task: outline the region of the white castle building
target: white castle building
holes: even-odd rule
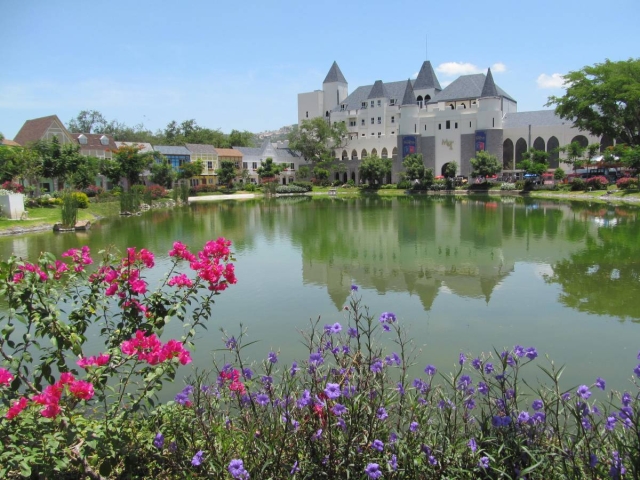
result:
[[[441,175],[446,164],[452,161],[458,163],[458,175],[470,176],[472,170],[470,161],[478,150],[485,150],[496,156],[503,166],[503,174],[516,174],[515,165],[521,161],[523,153],[530,147],[550,152],[550,169],[556,169],[563,161],[553,149],[576,141],[582,144],[600,143],[602,148],[614,144],[610,139],[595,137],[576,128],[571,122],[562,119],[552,110],[517,112],[517,101],[495,83],[490,68],[486,74],[474,74],[461,76],[443,89],[429,61],[424,61],[416,79],[384,83],[378,79],[373,85],[360,86],[349,95],[348,83],[335,61],[331,67],[323,83],[322,90],[298,94],[298,122],[321,116],[331,123],[344,122],[349,133],[349,140],[346,146],[335,151],[336,158],[345,162],[346,172],[335,174],[337,180],[346,181],[350,178],[358,182],[359,161],[371,154],[393,159],[393,171],[386,183],[397,182],[402,171],[402,159],[412,153],[422,153],[425,165],[433,170],[436,175]],[[567,172],[572,167],[561,165]]]

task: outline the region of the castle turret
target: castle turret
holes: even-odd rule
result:
[[[347,98],[348,94],[348,84],[337,63],[334,61],[323,83],[323,107],[325,119],[330,117],[329,112]]]
[[[418,122],[419,124],[418,113],[419,107],[416,101],[416,97],[414,91],[411,81],[407,79],[407,82],[401,106],[400,131],[401,135],[412,135],[418,133]]]
[[[489,129],[502,128],[502,98],[493,79],[490,67],[487,72],[480,97],[478,100],[479,106],[478,108],[477,129]]]
[[[424,108],[428,102],[434,97],[436,93],[442,90],[439,82],[431,64],[430,61],[424,61],[422,66],[414,83],[413,88],[417,103],[420,108]]]

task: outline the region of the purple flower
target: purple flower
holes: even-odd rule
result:
[[[382,313],[379,319],[380,323],[394,323],[396,320],[396,315],[390,312],[385,312],[383,313]]]
[[[430,376],[434,376],[436,374],[437,370],[435,366],[431,365],[427,365],[424,371],[425,371],[426,374]]]
[[[632,398],[629,392],[624,392],[621,399],[621,403],[625,406],[629,406],[632,400]]]
[[[380,466],[376,463],[368,463],[365,469],[365,472],[370,479],[375,479],[373,480],[380,478],[382,475],[382,471],[380,470]]]
[[[605,389],[605,384],[606,386],[605,380],[600,377],[599,377],[596,379],[595,386],[598,388],[604,391]]]
[[[321,438],[323,430],[321,429],[319,429],[312,435],[311,440],[314,441],[315,441]]]
[[[391,467],[392,471],[396,471],[398,467],[397,458],[398,457],[394,454],[393,454],[388,462],[389,466]]]
[[[526,349],[526,357],[531,360],[535,359],[538,355],[538,354],[537,350],[533,347],[530,347]]]
[[[389,332],[391,329],[389,325],[385,323],[382,327],[385,332]]]
[[[381,360],[377,359],[371,364],[370,370],[374,373],[381,373],[383,369],[384,366]]]
[[[259,405],[264,406],[266,406],[269,402],[269,396],[263,393],[256,395],[256,401]]]
[[[357,329],[353,327],[349,327],[348,330],[348,335],[353,338],[355,338],[356,337],[358,333]]]
[[[300,370],[298,366],[297,362],[293,361],[290,370],[290,374],[291,376],[295,376],[298,371]]]
[[[532,417],[531,417],[534,423],[543,423],[546,419],[546,414],[543,412],[537,412],[535,413],[534,413]]]
[[[261,377],[261,381],[266,387],[270,386],[273,382],[273,378],[270,376],[269,376],[266,375]]]
[[[377,411],[377,418],[381,420],[386,420],[384,419],[388,418],[388,414],[385,408],[383,407],[379,407]]]
[[[515,345],[513,350],[514,354],[520,358],[522,358],[525,354],[525,348],[519,345]]]
[[[161,449],[163,448],[164,443],[165,439],[163,434],[158,432],[153,441],[153,444],[156,448]]]
[[[178,447],[177,448],[177,443],[174,441],[172,441],[169,446],[169,450],[171,453],[175,453],[176,452]]]
[[[378,452],[382,452],[384,449],[384,443],[381,441],[377,439],[373,441],[371,445],[371,448],[378,451]]]
[[[626,468],[622,464],[620,457],[617,451],[613,451],[612,455],[613,459],[609,473],[611,477],[615,480],[620,479],[620,477],[626,473]]]
[[[478,467],[485,469],[489,468],[489,465],[490,461],[488,457],[484,456],[485,457],[481,457],[478,463]]]
[[[471,365],[472,365],[474,369],[479,370],[481,367],[481,360],[477,357],[472,360]]]
[[[489,389],[487,384],[483,382],[479,382],[477,388],[479,392],[483,395],[487,395]]]
[[[567,392],[563,394],[562,393],[561,397],[564,402],[566,402],[570,400],[571,396],[569,392]]]
[[[398,438],[397,434],[395,432],[391,432],[389,438],[389,443],[393,443],[392,444],[396,442]]]
[[[324,393],[326,394],[327,398],[331,399],[335,399],[339,397],[341,393],[339,384],[331,383],[327,383]]]
[[[591,430],[592,427],[591,424],[587,418],[583,418],[581,421],[581,423],[584,429],[587,430]]]
[[[591,393],[589,389],[590,388],[585,385],[581,385],[576,392],[578,396],[585,400],[589,398],[591,395]]]
[[[459,380],[458,383],[458,387],[461,391],[465,389],[471,384],[471,380],[470,376],[466,375],[462,375]]]
[[[464,353],[460,353],[459,356],[459,364],[462,365],[466,362],[466,357]]]
[[[398,381],[396,390],[398,391],[400,395],[405,395],[405,389],[401,382],[399,382]]]
[[[532,407],[534,411],[537,411],[543,408],[544,405],[542,401],[543,400],[537,399],[532,402]]]
[[[237,342],[235,338],[232,335],[225,343],[226,347],[229,349],[233,349],[237,346]]]
[[[608,416],[607,419],[605,426],[605,429],[608,431],[612,431],[616,428],[615,427],[617,420],[617,419],[613,414],[612,416]]]
[[[278,360],[277,355],[275,352],[271,351],[268,355],[268,360],[269,362],[274,364],[277,363]]]
[[[518,419],[518,421],[521,423],[526,423],[529,421],[530,417],[529,413],[527,411],[523,411],[519,414]]]
[[[352,284],[351,287],[351,291],[358,291],[358,286],[354,284]]]
[[[243,368],[243,375],[246,379],[250,380],[253,376],[253,373],[251,369],[249,368]]]
[[[412,422],[411,421],[410,427],[410,431],[413,432],[417,431],[419,426],[418,422],[414,422],[416,421]]]
[[[477,443],[475,439],[476,438],[471,438],[467,444],[470,448],[473,453],[475,453],[477,449]]]
[[[347,426],[343,418],[338,418],[337,425],[344,431],[348,430],[347,429]]]
[[[290,475],[294,475],[296,473],[300,471],[300,469],[298,466],[298,461],[295,461],[291,469],[290,474]]]
[[[492,363],[488,362],[487,362],[484,367],[485,372],[486,374],[490,374],[494,371],[494,367]]]
[[[309,363],[315,366],[319,365],[323,363],[323,357],[321,353],[319,353],[315,352],[315,353],[310,354],[309,361]]]
[[[302,408],[307,406],[311,404],[312,402],[311,396],[309,390],[305,390],[299,400],[298,398],[297,404],[298,408]]]
[[[591,468],[595,468],[598,462],[598,459],[596,455],[592,453],[590,455],[590,460],[589,464]]]
[[[332,411],[336,416],[340,416],[345,413],[347,412],[347,408],[344,405],[337,403],[333,406]]]
[[[175,396],[174,400],[181,405],[185,405],[190,401],[189,399],[189,395],[193,392],[194,388],[194,387],[190,385],[186,385],[184,389]]]
[[[233,478],[237,480],[245,480],[249,479],[249,473],[245,469],[242,460],[234,459],[229,463],[228,470]]]
[[[466,409],[471,410],[475,408],[476,406],[475,400],[473,398],[469,398],[464,402]]]
[[[438,464],[437,460],[434,456],[430,455],[428,458],[429,465],[430,464],[434,466]]]
[[[197,466],[201,465],[202,461],[202,456],[203,458],[204,452],[201,450],[197,452],[192,459],[191,463],[193,466]]]

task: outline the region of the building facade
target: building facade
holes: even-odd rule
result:
[[[259,178],[257,170],[267,158],[271,158],[275,164],[279,164],[284,167],[282,172],[278,177],[278,182],[286,185],[296,180],[296,173],[302,165],[306,165],[304,159],[298,154],[285,147],[281,147],[276,144],[272,144],[268,138],[263,141],[261,146],[257,148],[245,147],[235,147],[233,148],[242,153],[242,168],[248,172],[248,181],[252,183],[259,183]]]
[[[343,122],[349,131],[347,146],[334,150],[335,158],[343,163],[342,173],[334,173],[336,180],[352,179],[359,183],[358,171],[361,160],[370,154],[394,160],[392,172],[386,183],[397,182],[403,170],[402,159],[412,153],[422,153],[425,166],[432,169],[435,175],[441,175],[449,162],[457,162],[459,175],[470,176],[472,169],[470,161],[478,151],[484,150],[496,156],[501,164],[505,175],[516,175],[520,173],[515,167],[530,146],[550,153],[550,168],[556,168],[562,164],[562,157],[554,151],[557,147],[576,141],[582,144],[601,143],[603,148],[613,143],[609,140],[593,136],[576,128],[572,123],[557,117],[553,111],[517,112],[517,101],[495,83],[490,68],[486,74],[464,75],[442,88],[430,62],[424,61],[416,79],[384,83],[379,79],[371,85],[361,86],[349,94],[347,81],[335,61],[323,83],[323,89],[298,95],[298,122],[321,116],[331,123]]]

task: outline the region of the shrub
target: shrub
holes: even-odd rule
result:
[[[88,196],[84,193],[82,192],[74,191],[70,193],[70,194],[74,201],[78,209],[79,208],[85,209],[89,207],[89,200]]]
[[[80,192],[69,192],[64,194],[61,199],[62,203],[61,208],[61,223],[63,227],[68,228],[74,227],[77,221],[77,212],[79,205],[75,194]],[[88,204],[88,199],[85,194],[85,198],[87,198],[87,206]]]
[[[638,189],[638,179],[634,177],[623,177],[619,179],[618,179],[616,183],[617,188],[620,189],[625,190],[634,189]]]
[[[586,187],[595,190],[606,190],[609,184],[608,179],[604,176],[596,176],[586,179]]]
[[[249,192],[254,192],[259,189],[258,188],[256,184],[252,183],[247,183],[243,189]]]
[[[525,181],[523,180],[517,180],[515,183],[515,189],[521,191],[525,188]]]
[[[397,188],[407,190],[412,189],[413,186],[411,181],[407,179],[403,179],[397,183]]]
[[[511,191],[516,189],[516,185],[513,183],[505,182],[501,184],[500,189],[500,190],[507,191]]]
[[[162,198],[166,196],[167,192],[166,188],[160,185],[150,185],[145,188],[144,194],[149,197],[153,200],[157,200]]]
[[[18,183],[13,182],[9,181],[5,181],[7,182],[2,183],[1,188],[10,192],[17,193],[24,193],[24,186]]]
[[[297,185],[290,184],[288,185],[280,185],[275,189],[277,194],[305,193],[308,191],[303,187],[297,186]]]
[[[294,185],[305,189],[306,192],[308,192],[312,191],[312,188],[313,186],[311,182],[299,181],[294,181],[296,182],[292,182],[291,185]]]
[[[436,179],[429,187],[429,189],[433,191],[438,191],[445,190],[447,187],[445,180],[441,179]]]
[[[586,183],[584,179],[577,177],[573,178],[570,184],[571,186],[571,190],[574,191],[582,191],[586,190]]]
[[[82,191],[90,198],[95,197],[102,194],[104,190],[101,186],[91,185],[86,188]]]
[[[129,192],[139,196],[142,197],[144,194],[146,187],[145,185],[141,185],[137,184],[138,185],[132,185],[129,190]]]
[[[216,192],[218,189],[216,185],[202,184],[198,185],[190,188],[190,192],[194,195],[198,194],[199,193],[209,193]]]
[[[349,187],[355,187],[355,180],[351,179],[348,180],[346,185]]]

